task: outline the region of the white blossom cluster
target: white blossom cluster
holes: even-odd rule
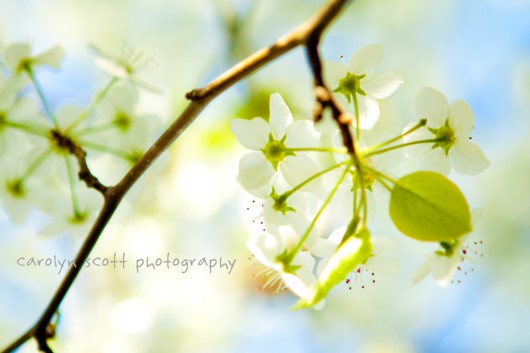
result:
[[[137,77],[137,68],[142,65],[141,56],[129,48],[117,59],[102,56],[96,59],[96,64],[111,76],[107,85],[94,95],[93,99],[86,107],[70,104],[63,104],[53,109],[48,100],[45,89],[39,82],[39,72],[43,69],[59,69],[64,55],[63,49],[57,45],[39,54],[33,54],[31,46],[25,43],[15,43],[4,47],[2,60],[6,67],[0,67],[0,205],[9,218],[17,224],[24,223],[33,205],[48,216],[48,220],[40,230],[40,234],[50,236],[66,233],[85,235],[102,203],[102,199],[95,190],[89,190],[78,178],[78,161],[72,152],[72,144],[83,149],[91,159],[89,163],[104,155],[111,156],[124,161],[128,164],[134,163],[143,153],[153,135],[156,120],[138,113],[137,104],[139,94],[138,87],[154,90]]]
[[[379,101],[392,95],[404,81],[398,71],[374,76],[371,72],[382,58],[384,48],[378,44],[360,49],[347,63],[329,62],[324,64],[324,77],[335,98],[352,117],[350,128],[355,139],[355,153],[348,152],[338,127],[326,133],[310,120],[296,120],[279,93],[270,95],[270,118],[232,119],[231,128],[240,143],[251,151],[241,158],[237,180],[246,191],[263,200],[264,231],[252,236],[247,245],[256,259],[266,267],[262,273],[269,277],[265,285],[280,290],[287,288],[302,299],[298,307],[320,305],[331,287],[345,280],[349,273],[367,269],[371,272],[393,274],[399,270],[399,262],[388,255],[398,249],[396,241],[387,237],[372,237],[369,231],[369,211],[377,200],[372,195],[378,189],[388,190],[396,205],[389,213],[406,212],[415,219],[394,222],[402,232],[417,240],[438,242],[441,246],[413,276],[413,281],[418,282],[431,272],[439,285],[447,285],[461,262],[465,259],[465,242],[471,230],[467,203],[457,188],[444,177],[452,170],[460,174],[475,175],[486,169],[489,162],[479,147],[470,140],[475,118],[471,109],[464,101],[456,101],[450,105],[442,93],[432,88],[422,88],[415,99],[418,121],[407,126],[396,137],[371,145],[364,143],[363,132],[374,127],[380,116]],[[329,234],[319,232],[319,220],[334,197],[349,200],[345,205],[350,221]],[[397,155],[421,160],[418,167],[422,171],[434,171],[396,180],[392,175],[392,170],[400,160]],[[448,214],[453,202],[463,207],[463,216]],[[441,178],[443,186],[436,195],[436,178]],[[321,154],[331,156],[322,163]]]

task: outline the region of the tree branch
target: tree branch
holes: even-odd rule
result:
[[[81,146],[77,144],[70,138],[60,132],[56,130],[51,130],[51,137],[59,147],[66,150],[76,158],[78,162],[79,168],[78,176],[80,180],[84,181],[88,188],[92,188],[98,191],[103,194],[107,191],[108,187],[102,184],[91,172],[87,164],[86,159],[86,153]]]
[[[76,266],[72,266],[67,273],[44,312],[34,326],[1,352],[5,353],[11,352],[33,337],[38,341],[40,351],[52,352],[47,343],[49,337],[49,324],[55,313],[74,282],[82,267],[125,194],[150,166],[182,133],[198,116],[203,109],[216,97],[231,86],[247,77],[268,63],[274,60],[300,45],[305,45],[316,52],[319,39],[324,31],[350,0],[330,0],[322,9],[306,22],[280,38],[272,45],[256,52],[243,60],[202,88],[195,89],[185,95],[191,101],[181,114],[116,185],[112,187],[106,187],[90,174],[86,174],[87,169],[84,151],[73,148],[73,153],[78,159],[80,170],[79,176],[89,187],[93,187],[103,193],[105,203],[85,240],[78,252],[75,259]],[[318,87],[323,87],[328,93],[328,98],[319,100],[323,106],[331,106],[339,116],[343,113],[339,106],[335,104],[329,92],[323,83],[320,66],[317,52],[316,57],[310,54],[310,60]],[[353,149],[353,139],[350,145]]]

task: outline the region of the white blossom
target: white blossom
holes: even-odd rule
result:
[[[380,114],[379,106],[377,101],[388,97],[397,90],[403,82],[401,74],[395,71],[370,77],[368,74],[381,60],[383,55],[383,45],[371,45],[360,49],[352,56],[346,65],[334,61],[325,62],[324,73],[328,86],[337,93],[336,97],[344,105],[351,108],[356,99],[358,103],[359,119],[359,128],[364,129],[372,129],[377,122]]]
[[[417,114],[423,119],[427,119],[427,126],[404,136],[404,143],[424,140],[428,141],[435,140],[430,143],[420,143],[407,147],[406,155],[411,158],[423,157],[422,169],[431,170],[447,175],[450,171],[452,166],[458,174],[473,175],[482,172],[489,166],[489,161],[479,146],[469,140],[474,124],[474,116],[473,112],[467,103],[461,100],[456,101],[450,105],[446,98],[440,91],[424,86],[417,95],[416,104]],[[407,126],[404,131],[408,130],[411,126]]]

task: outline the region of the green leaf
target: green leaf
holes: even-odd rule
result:
[[[370,239],[370,233],[366,228],[362,228],[356,235],[348,237],[343,242],[338,248],[324,268],[316,284],[312,289],[312,295],[308,298],[300,300],[292,309],[300,309],[310,307],[318,303],[325,298],[331,289],[336,285],[343,281],[349,273],[353,271],[358,265],[365,263],[372,253],[372,245]]]
[[[410,174],[398,180],[391,193],[389,213],[394,223],[401,232],[410,237],[422,241],[433,241],[438,242],[451,240],[462,236],[472,230],[470,210],[465,197],[456,185],[445,177],[437,173],[423,171]]]

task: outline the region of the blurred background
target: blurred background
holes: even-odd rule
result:
[[[192,268],[186,273],[164,269],[136,273],[132,265],[125,270],[91,268],[83,271],[62,306],[57,338],[51,343],[58,352],[269,352],[273,351],[306,352],[418,353],[423,352],[529,352],[530,313],[530,138],[530,0],[389,0],[373,1],[359,0],[352,3],[328,31],[322,45],[323,57],[337,61],[365,45],[379,43],[385,46],[385,56],[377,72],[399,69],[406,83],[382,105],[382,131],[400,132],[404,123],[416,119],[412,102],[419,88],[430,85],[444,92],[450,101],[465,99],[472,107],[476,116],[473,140],[481,146],[492,163],[488,170],[475,178],[450,175],[467,196],[472,208],[481,208],[485,213],[472,237],[482,242],[473,272],[458,274],[458,283],[442,290],[430,278],[413,287],[408,279],[433,247],[403,238],[388,221],[380,220],[374,227],[380,235],[399,238],[401,270],[397,276],[381,276],[363,289],[358,277],[351,289],[341,285],[332,292],[323,310],[289,311],[296,298],[285,292],[275,296],[260,290],[261,282],[252,276],[260,270],[246,248],[246,240],[257,231],[247,210],[252,199],[236,182],[238,160],[244,152],[228,129],[231,117],[268,116],[268,95],[280,91],[297,118],[309,118],[312,106],[311,81],[302,50],[294,50],[219,97],[169,150],[165,158],[138,183],[104,233],[93,254],[104,257],[126,252],[129,259],[150,257],[209,258],[237,259],[232,274]],[[39,51],[59,43],[67,53],[61,71],[42,70],[38,76],[54,108],[66,103],[87,105],[94,91],[102,88],[109,78],[96,69],[90,44],[116,56],[127,42],[153,59],[141,76],[164,91],[159,95],[144,92],[140,97],[141,109],[158,117],[163,128],[185,107],[184,93],[209,81],[246,55],[271,42],[315,12],[324,1],[309,0],[269,1],[69,0],[0,0],[0,45],[27,40]],[[83,238],[66,235],[49,239],[38,234],[42,219],[35,211],[24,226],[14,226],[0,210],[0,348],[29,328],[44,308],[62,277],[54,268],[24,268],[16,265],[17,257],[73,257]],[[122,175],[113,175],[95,161],[94,173],[115,180]],[[19,351],[34,352],[36,348],[32,341]]]

